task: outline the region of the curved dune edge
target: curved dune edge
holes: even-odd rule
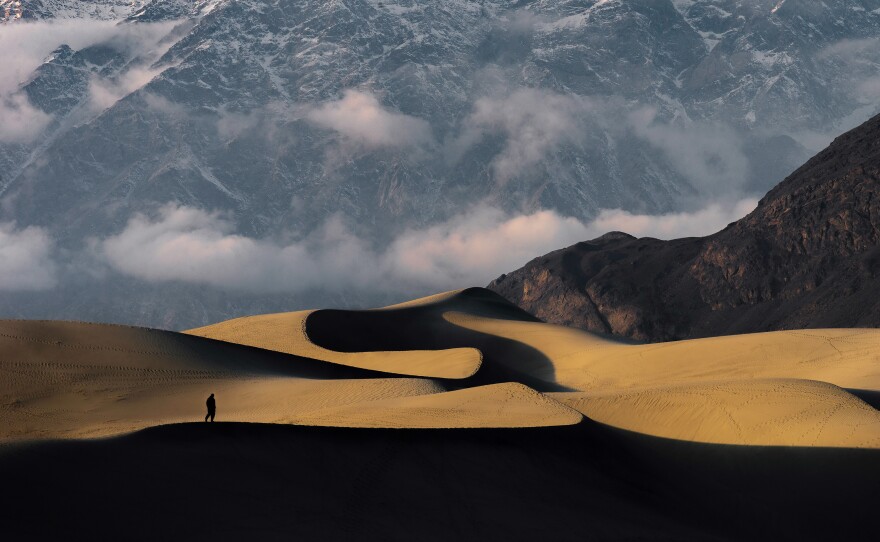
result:
[[[454,300],[469,291],[474,290],[481,290],[477,288],[461,289],[448,291],[430,295],[379,308],[371,309],[375,311],[392,311],[401,309],[425,307],[440,305]]]
[[[507,300],[498,294],[485,288],[477,287],[472,287],[449,291],[411,300],[396,304],[368,310],[375,313],[392,312],[407,310],[420,309],[424,315],[430,314],[437,317],[451,310],[477,313],[483,316],[510,321],[541,322],[537,318]]]
[[[309,411],[376,400],[414,396],[445,392],[443,388],[431,380],[403,378],[340,380],[318,380],[287,378],[207,378],[176,383],[141,382],[135,384],[100,378],[82,382],[60,391],[50,386],[39,389],[39,383],[30,389],[34,392],[23,401],[0,388],[0,420],[0,443],[40,439],[97,438],[123,434],[158,425],[189,422],[203,422],[205,397],[215,392],[218,402],[216,422],[290,423],[292,418]]]
[[[477,428],[518,428],[574,425],[582,421],[582,414],[520,383],[502,383],[422,396],[366,402],[309,412],[292,420],[291,424],[359,428],[432,429]]]
[[[443,317],[451,323],[472,330],[518,341],[532,347],[552,363],[557,384],[585,391],[657,387],[724,380],[741,380],[787,378],[823,381],[844,388],[880,390],[880,329],[824,329],[759,333],[639,345],[619,343],[607,338],[571,328],[541,323],[504,321],[448,311]]]
[[[126,326],[54,321],[0,321],[0,442],[56,438],[87,438],[111,436],[166,423],[202,421],[208,394],[216,393],[218,402],[218,420],[284,423],[291,417],[303,412],[359,402],[443,392],[445,388],[434,380],[413,378],[358,378],[348,367],[164,331]]]
[[[305,329],[305,321],[313,311],[301,311],[238,318],[199,328],[188,330],[182,333],[307,357],[341,365],[400,375],[452,379],[468,378],[478,371],[482,362],[482,354],[475,348],[454,348],[442,350],[419,350],[360,352],[354,353],[333,351],[317,345],[308,338]],[[338,333],[349,333],[347,329],[340,329]]]
[[[823,382],[787,379],[768,379],[700,384],[613,392],[579,393],[553,393],[549,395],[560,402],[603,424],[653,436],[705,443],[741,445],[880,448],[880,412],[839,387]]]
[[[532,321],[498,297],[470,288],[373,311],[308,311],[245,317],[181,333],[123,326],[51,321],[0,321],[0,443],[24,439],[100,437],[128,432],[153,425],[202,420],[205,398],[210,392],[218,395],[218,420],[350,427],[425,428],[534,427],[577,424],[585,414],[598,422],[649,435],[688,441],[724,444],[880,448],[879,412],[841,387],[876,393],[880,389],[880,330],[842,329],[772,332],[637,346],[569,328]],[[430,378],[466,378],[480,370],[484,352],[487,366],[479,382],[490,384],[447,393],[443,384]],[[579,392],[547,395],[536,392],[544,382]],[[424,378],[379,378],[356,369],[364,369]],[[435,350],[392,350],[410,344]],[[372,344],[391,350],[358,352]],[[309,339],[305,326],[311,314],[309,331],[322,346]]]

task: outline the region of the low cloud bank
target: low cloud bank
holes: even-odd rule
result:
[[[0,223],[0,291],[29,291],[50,289],[57,284],[57,267],[52,258],[53,242],[45,230],[35,227],[27,227],[19,230],[14,223]]]
[[[616,230],[640,236],[667,238],[711,234],[754,209],[757,200],[744,200],[727,205],[714,204],[696,212],[659,215],[638,215],[619,210],[606,210],[588,224],[547,210],[513,217],[486,205],[477,207],[444,223],[403,233],[388,246],[378,250],[352,233],[337,217],[327,221],[323,227],[307,237],[291,243],[245,237],[234,232],[234,223],[222,214],[174,204],[164,205],[153,217],[138,213],[119,234],[99,241],[99,252],[109,266],[118,272],[147,281],[180,281],[255,292],[298,292],[320,289],[338,290],[353,289],[414,295],[486,283],[503,272],[508,272],[545,253]]]
[[[139,214],[132,218],[121,233],[103,240],[100,244],[100,251],[112,268],[121,273],[148,281],[178,281],[207,284],[218,287],[260,292],[267,291],[300,291],[324,287],[365,287],[378,278],[373,255],[365,250],[361,241],[353,236],[337,221],[331,220],[319,231],[304,241],[284,245],[268,240],[255,239],[235,234],[233,223],[221,214],[173,204],[161,208],[154,218]]]
[[[668,240],[677,238],[708,235],[719,231],[731,223],[743,217],[755,209],[759,199],[750,198],[737,201],[731,204],[713,203],[702,209],[694,212],[683,212],[658,215],[645,215],[635,214],[622,210],[603,210],[590,224],[591,231],[598,235],[611,231],[622,231],[638,237],[651,237]]]

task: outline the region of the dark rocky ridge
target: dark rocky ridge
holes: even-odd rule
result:
[[[547,254],[492,282],[489,288],[548,322],[641,340],[661,341],[739,333],[798,328],[847,327],[880,327],[880,200],[880,115],[843,135],[769,192],[752,213],[712,236],[664,241],[614,233]]]

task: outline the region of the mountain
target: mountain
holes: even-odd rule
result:
[[[101,318],[132,323],[186,327],[234,315],[227,310],[250,312],[296,308],[305,304],[303,295],[274,296],[271,304],[253,293],[167,281],[152,284],[112,269],[98,280],[67,260],[85,257],[98,239],[118,234],[138,214],[151,216],[170,202],[227,216],[235,234],[257,239],[303,239],[337,218],[378,250],[406,232],[448,220],[479,203],[512,215],[546,209],[587,221],[604,208],[653,213],[696,209],[715,198],[736,199],[763,193],[836,134],[876,112],[880,86],[880,0],[778,2],[762,0],[534,0],[530,1],[400,0],[245,0],[109,2],[121,20],[106,37],[81,46],[60,45],[6,100],[36,117],[27,137],[0,137],[0,222],[47,231],[62,258],[58,293],[0,294],[0,308],[7,316]],[[71,10],[72,2],[22,2],[35,13],[48,5],[45,17],[104,17],[109,11]],[[376,292],[341,293],[347,303],[385,303]],[[133,295],[131,304],[115,308],[108,283]],[[175,300],[165,313],[150,310],[157,292]],[[399,298],[428,292],[396,293]]]
[[[93,0],[86,2],[79,0],[0,0],[0,23],[45,19],[72,19],[85,18],[110,20],[117,19],[127,16],[144,2],[140,0]]]
[[[840,137],[767,194],[752,213],[712,236],[665,241],[635,237],[616,232],[545,255],[528,263],[525,267],[494,280],[489,288],[541,318],[550,322],[642,340],[656,341],[797,328],[880,327],[880,115],[862,125]]]

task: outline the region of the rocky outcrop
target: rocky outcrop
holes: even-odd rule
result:
[[[613,233],[548,254],[492,282],[488,287],[546,321],[641,340],[660,341],[726,334],[795,328],[880,327],[880,115],[839,138],[767,194],[752,213],[712,236],[664,241]]]

